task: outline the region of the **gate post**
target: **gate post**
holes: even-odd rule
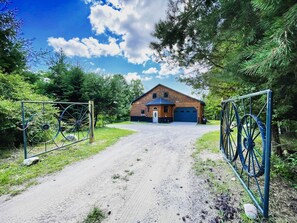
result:
[[[268,219],[269,207],[269,197],[270,177],[270,168],[271,148],[271,129],[273,102],[272,104],[273,96],[272,92],[270,89],[267,93],[267,104],[266,123],[266,128],[265,155],[265,173],[264,178],[265,176],[264,187],[264,199],[263,216]]]
[[[90,137],[89,142],[92,143],[94,142],[94,101],[89,101],[89,117],[90,133]]]
[[[27,144],[26,129],[25,113],[24,103],[22,100],[21,104],[22,114],[22,123],[23,135],[24,151],[24,159],[27,159]]]

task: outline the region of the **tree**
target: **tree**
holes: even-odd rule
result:
[[[63,95],[60,96],[63,101],[66,101],[79,102],[83,101],[83,89],[82,89],[84,82],[84,78],[85,74],[83,70],[78,66],[74,66],[62,77],[62,81],[61,83],[62,87]]]
[[[131,94],[130,100],[131,102],[135,99],[141,96],[144,92],[144,87],[141,81],[142,80],[131,80],[131,84],[130,82],[129,86]]]
[[[20,21],[16,19],[15,10],[9,9],[9,0],[0,0],[0,69],[4,73],[9,74],[13,72],[18,72],[23,70],[26,66],[26,59],[27,53],[25,49],[27,42],[19,37]]]
[[[44,89],[43,90],[44,94],[48,95],[48,96],[56,99],[57,100],[61,100],[64,98],[64,94],[63,89],[64,89],[63,84],[63,80],[69,71],[70,65],[67,61],[67,57],[66,56],[62,50],[59,50],[61,51],[55,53],[54,56],[50,57],[48,62],[49,68],[49,69],[48,73],[44,76],[49,80],[40,86]]]
[[[119,119],[125,118],[129,115],[130,103],[130,95],[129,86],[126,81],[123,75],[117,74],[111,77],[109,84],[108,96],[107,96],[109,100],[109,115],[115,116]]]
[[[297,55],[296,43],[297,35],[297,2],[292,0],[269,1],[261,0],[250,0],[246,1],[236,0],[231,1],[223,0],[209,0],[205,1],[193,0],[186,1],[180,0],[171,0],[169,6],[167,18],[156,25],[154,35],[159,40],[150,44],[160,57],[179,64],[184,67],[190,66],[195,67],[203,66],[208,70],[202,73],[198,71],[190,77],[180,79],[195,88],[206,89],[220,97],[227,97],[237,94],[244,94],[250,92],[269,88],[273,90],[275,97],[273,131],[274,140],[278,141],[277,122],[288,120],[296,122],[297,118],[293,108],[297,108],[296,100],[297,92],[296,88],[297,78],[297,71],[296,67]],[[282,151],[278,146],[277,153],[281,155]]]
[[[110,77],[96,74],[94,73],[90,73],[85,75],[82,91],[83,93],[83,99],[84,101],[88,101],[90,100],[94,101],[94,106],[95,124],[95,126],[98,120],[98,115],[100,114],[104,116],[108,113],[108,104],[109,104],[107,96],[108,92],[108,85]]]

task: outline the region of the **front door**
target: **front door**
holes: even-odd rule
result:
[[[153,123],[158,123],[158,111],[153,111]]]

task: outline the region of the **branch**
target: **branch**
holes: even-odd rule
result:
[[[224,67],[214,62],[213,60],[206,56],[205,58],[212,64],[217,67],[223,69],[224,69]]]

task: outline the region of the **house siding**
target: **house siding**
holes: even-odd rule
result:
[[[145,117],[152,118],[153,112],[154,107],[156,107],[158,111],[159,120],[166,120],[163,122],[174,121],[174,109],[180,107],[194,107],[197,111],[198,116],[197,117],[197,123],[201,123],[203,112],[203,106],[200,101],[182,94],[167,87],[162,85],[158,85],[158,86],[149,91],[149,92],[132,103],[130,112],[131,120],[136,119],[132,117]],[[168,113],[164,113],[164,105],[160,105],[154,106],[155,105],[147,106],[146,105],[149,101],[153,100],[153,94],[156,93],[158,98],[164,98],[164,93],[167,92],[169,96],[166,99],[174,103],[174,106],[168,106]],[[144,114],[141,114],[141,110],[145,110]]]

